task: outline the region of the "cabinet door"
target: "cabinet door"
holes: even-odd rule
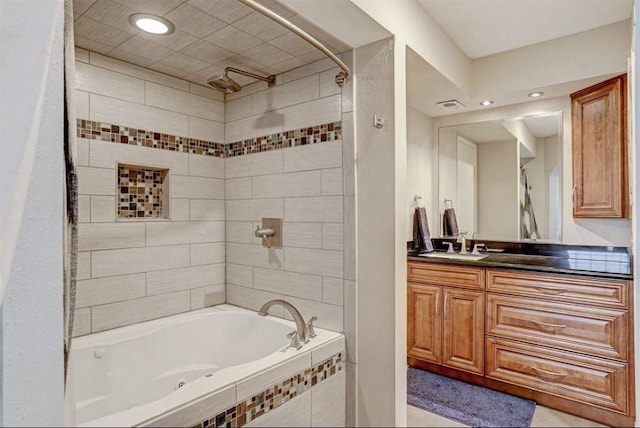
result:
[[[437,363],[441,363],[442,327],[442,301],[441,296],[443,287],[437,286],[409,283],[408,286],[408,336],[407,340],[408,352],[408,356],[422,360]]]
[[[629,205],[627,166],[626,85],[626,75],[622,75],[572,94],[572,121],[574,202],[573,213],[574,217],[628,217]]]
[[[478,374],[484,374],[484,292],[481,292],[443,287],[444,302],[443,351],[443,365]]]

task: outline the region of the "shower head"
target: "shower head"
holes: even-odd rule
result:
[[[275,85],[275,75],[266,76],[266,77],[231,67],[227,67],[220,77],[212,77],[207,80],[207,83],[216,89],[226,94],[234,93],[240,91],[243,87],[227,75],[232,72],[250,77],[259,80],[268,82],[268,87],[271,87]]]

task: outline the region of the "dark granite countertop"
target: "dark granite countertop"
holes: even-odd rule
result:
[[[582,246],[570,245],[491,241],[476,241],[488,244],[489,251],[480,254],[488,256],[477,261],[429,257],[412,250],[408,250],[408,259],[413,260],[433,263],[506,268],[553,273],[563,273],[622,279],[629,280],[633,279],[632,270],[632,257],[627,248],[621,247],[593,246]],[[449,240],[433,239],[436,252],[444,252],[443,241]],[[458,243],[455,251],[460,252]],[[469,247],[473,249],[473,241]]]

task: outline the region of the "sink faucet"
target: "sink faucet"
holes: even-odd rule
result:
[[[467,254],[466,241],[466,232],[460,232],[457,239],[457,243],[461,243],[460,255],[461,254]]]
[[[274,305],[280,305],[289,311],[293,318],[296,324],[297,333],[298,339],[300,343],[307,343],[306,332],[306,326],[303,318],[299,311],[290,303],[280,299],[275,299],[267,302],[261,307],[258,313],[261,316],[266,316],[270,307]]]

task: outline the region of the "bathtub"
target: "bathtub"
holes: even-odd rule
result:
[[[255,312],[225,304],[187,313],[115,329],[74,339],[72,345],[65,402],[67,424],[82,426],[137,426],[141,425],[220,426],[230,422],[234,425],[258,425],[262,422],[278,425],[273,415],[290,413],[279,408],[300,401],[308,390],[321,387],[341,390],[332,403],[320,402],[323,412],[338,412],[338,419],[332,423],[344,422],[344,382],[345,376],[344,335],[316,327],[317,335],[299,350],[289,348],[287,334],[295,329],[295,323],[272,316],[261,317]],[[296,422],[313,427],[314,421],[300,420]]]

